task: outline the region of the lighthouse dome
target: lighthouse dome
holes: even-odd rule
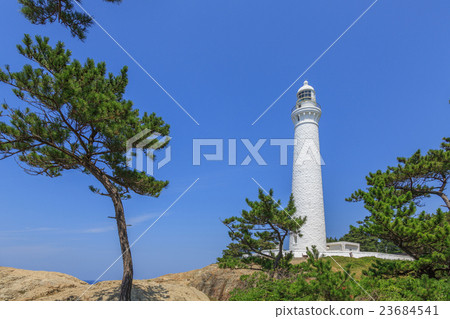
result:
[[[305,80],[302,87],[300,87],[297,93],[299,93],[306,90],[313,91],[315,91],[313,87],[309,85],[308,81]]]
[[[304,81],[304,83],[302,87],[298,90],[297,95],[299,101],[310,100],[315,101],[316,99],[315,95],[315,91],[313,87],[308,84],[308,81]]]

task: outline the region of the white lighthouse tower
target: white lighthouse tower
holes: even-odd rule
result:
[[[326,237],[323,196],[320,149],[319,144],[319,120],[321,116],[321,107],[316,101],[316,96],[314,88],[305,81],[303,86],[298,90],[297,97],[297,102],[295,106],[292,110],[291,117],[295,127],[295,137],[296,143],[294,147],[294,159],[292,185],[292,191],[297,209],[296,213],[296,217],[307,217],[306,222],[300,230],[301,237],[294,233],[290,233],[289,250],[293,252],[295,256],[301,256],[306,251],[306,247],[311,248],[314,244],[320,252],[324,252],[326,248]]]

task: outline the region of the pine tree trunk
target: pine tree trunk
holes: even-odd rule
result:
[[[274,261],[274,265],[273,266],[275,272],[278,269],[280,260],[283,256],[283,242],[281,242],[278,248],[278,253]]]
[[[120,294],[119,301],[131,301],[131,293],[133,277],[133,268],[132,257],[128,239],[126,222],[124,212],[123,205],[120,197],[117,193],[115,196],[111,197],[113,201],[115,209],[115,215],[117,224],[118,232],[122,255],[123,265],[123,276],[121,285],[120,290]]]
[[[115,220],[116,218],[118,232],[122,255],[123,267],[123,273],[122,284],[121,282],[119,301],[131,301],[131,294],[133,278],[133,268],[132,257],[127,232],[127,228],[122,200],[118,190],[103,172],[99,169],[95,167],[89,167],[91,172],[104,186],[113,202],[115,210]]]
[[[442,195],[440,195],[443,200],[444,200],[445,204],[449,210],[450,212],[450,201],[446,194],[442,193],[440,194]]]
[[[279,236],[279,240],[280,240],[278,248],[278,253],[274,261],[273,267],[273,271],[274,275],[276,274],[279,279],[281,276],[280,270],[279,267],[280,260],[282,259],[283,255],[283,250],[285,235],[282,239],[280,234]],[[273,276],[272,277],[273,279]]]

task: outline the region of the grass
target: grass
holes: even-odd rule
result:
[[[356,279],[360,279],[362,274],[363,270],[366,270],[378,259],[374,257],[352,258],[350,257],[336,256],[331,257],[325,257],[322,259],[331,261],[332,269],[335,271],[342,271],[346,264],[351,264],[351,270],[350,275]],[[292,260],[292,264],[298,264],[306,261],[306,258],[295,258]],[[342,268],[338,266],[341,264]]]
[[[363,271],[368,269],[378,258],[372,257],[355,258],[339,256],[334,256],[333,259],[330,257],[326,257],[323,259],[331,261],[332,269],[335,271],[342,271],[342,269],[339,265],[343,267],[348,264],[351,264],[351,270],[350,274],[356,279],[360,279]]]

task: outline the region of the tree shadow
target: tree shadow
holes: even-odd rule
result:
[[[133,285],[131,295],[131,301],[159,301],[168,300],[169,298],[168,290],[161,285],[154,284],[152,285],[145,283],[138,283]],[[94,301],[118,301],[120,293],[120,282],[116,285],[112,286],[102,287],[103,285],[99,282],[99,286],[92,289],[90,293],[87,293],[86,299]]]

